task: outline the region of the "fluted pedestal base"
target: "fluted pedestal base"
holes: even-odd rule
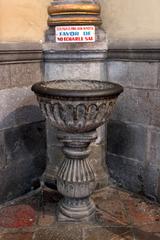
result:
[[[95,179],[94,172],[90,163],[89,156],[90,152],[89,147],[90,143],[95,140],[97,136],[96,132],[91,132],[87,133],[77,134],[62,133],[58,135],[59,140],[63,143],[63,151],[65,158],[58,172],[57,179],[57,186],[58,190],[64,197],[59,204],[58,221],[70,221],[74,222],[89,221],[93,220],[95,215],[95,206],[93,202],[90,197],[95,188]]]

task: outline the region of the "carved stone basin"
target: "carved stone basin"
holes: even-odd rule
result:
[[[64,160],[57,174],[57,186],[58,190],[64,197],[59,204],[58,219],[60,221],[81,221],[94,219],[95,211],[95,207],[93,202],[90,198],[91,193],[95,190],[95,179],[94,172],[90,164],[89,157],[90,152],[89,147],[90,143],[97,139],[96,129],[108,120],[115,104],[118,96],[123,90],[121,86],[115,83],[86,80],[70,81],[72,80],[57,80],[59,81],[41,82],[37,83],[32,86],[32,89],[37,96],[40,107],[45,117],[49,119],[53,125],[59,129],[58,138],[63,144],[63,152],[65,156]]]

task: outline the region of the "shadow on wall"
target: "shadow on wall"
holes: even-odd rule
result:
[[[0,190],[0,201],[1,203],[5,201],[10,200],[25,193],[30,190],[39,186],[39,180],[45,169],[46,165],[47,156],[46,151],[46,138],[45,121],[40,118],[40,110],[38,106],[33,105],[29,105],[17,109],[6,117],[3,120],[0,124],[1,129],[3,125],[3,128],[0,132]],[[36,114],[40,120],[33,122],[32,115],[35,121]],[[10,125],[7,129],[6,127]]]
[[[156,201],[160,201],[158,189],[159,179],[159,169],[156,167],[152,167],[148,161],[148,140],[147,142],[148,133],[147,128],[140,125],[124,123],[119,121],[111,120],[108,124],[108,152],[107,163],[109,170],[110,175],[114,183],[115,183],[119,186],[139,194],[145,195],[152,200]]]

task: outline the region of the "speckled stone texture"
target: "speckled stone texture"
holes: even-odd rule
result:
[[[129,190],[145,195],[151,199],[158,201],[160,201],[160,151],[160,109],[159,105],[160,101],[160,63],[152,58],[152,53],[156,50],[150,50],[150,54],[147,61],[145,58],[147,51],[139,49],[139,53],[141,53],[141,59],[137,52],[137,59],[130,60],[130,50],[128,50],[125,61],[122,58],[116,61],[109,60],[107,66],[108,80],[111,81],[122,84],[124,87],[124,93],[119,97],[117,105],[112,115],[111,120],[108,125],[108,154],[107,163],[110,175],[112,178],[113,182]]]
[[[95,222],[88,224],[83,223],[78,224],[58,223],[56,217],[55,213],[57,209],[57,203],[61,197],[57,192],[46,188],[42,190],[38,190],[16,200],[14,202],[8,203],[4,206],[0,205],[0,239],[5,240],[73,240],[149,240],[160,240],[160,205],[125,191],[112,187],[108,187],[94,193],[93,198],[96,203],[96,218]]]
[[[0,112],[0,203],[10,200],[25,193],[30,190],[39,186],[38,182],[45,168],[46,162],[46,138],[44,118],[42,116],[35,97],[31,90],[31,85],[36,82],[42,79],[41,65],[42,55],[42,50],[40,44],[32,43],[1,43],[0,46],[0,104]]]

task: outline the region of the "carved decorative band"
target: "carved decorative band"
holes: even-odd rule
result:
[[[80,183],[76,183],[66,182],[58,178],[57,181],[57,186],[58,190],[63,196],[71,198],[76,198],[76,199],[80,198],[84,198],[90,196],[94,190],[95,188],[95,181]]]
[[[78,147],[77,145],[77,149],[76,147],[74,148],[68,147],[64,147],[63,150],[64,155],[68,158],[74,159],[75,160],[79,159],[82,160],[88,157],[90,153],[90,149],[86,149],[78,148]],[[78,145],[78,141],[77,144]]]
[[[58,4],[53,2],[51,6],[48,7],[48,12],[49,16],[48,23],[49,26],[62,25],[78,25],[87,25],[85,24],[101,25],[102,22],[100,16],[101,9],[100,4],[90,3],[86,2],[88,3],[60,3]]]
[[[100,14],[101,9],[99,4],[64,4],[60,5],[52,5],[48,7],[48,13],[49,15],[53,15],[58,13],[59,14],[70,14],[71,12],[75,14],[77,13],[75,12],[80,12],[88,14],[92,13],[93,14]]]
[[[50,26],[67,25],[97,25],[97,26],[102,24],[101,18],[98,16],[89,16],[85,15],[80,17],[74,16],[76,15],[71,16],[67,16],[65,17],[64,15],[61,17],[58,16],[57,19],[55,16],[54,18],[52,17],[48,19],[48,25]]]
[[[56,127],[62,129],[67,132],[71,133],[75,131],[78,133],[85,132],[89,132],[102,125],[102,124],[105,120],[105,119],[109,117],[114,106],[117,98],[113,98],[109,100],[105,104],[105,100],[102,100],[97,103],[95,102],[85,102],[85,104],[80,104],[77,102],[70,103],[66,104],[66,102],[62,101],[53,100],[51,104],[46,102],[46,103],[39,98],[39,101],[41,109],[44,115],[53,122]]]

